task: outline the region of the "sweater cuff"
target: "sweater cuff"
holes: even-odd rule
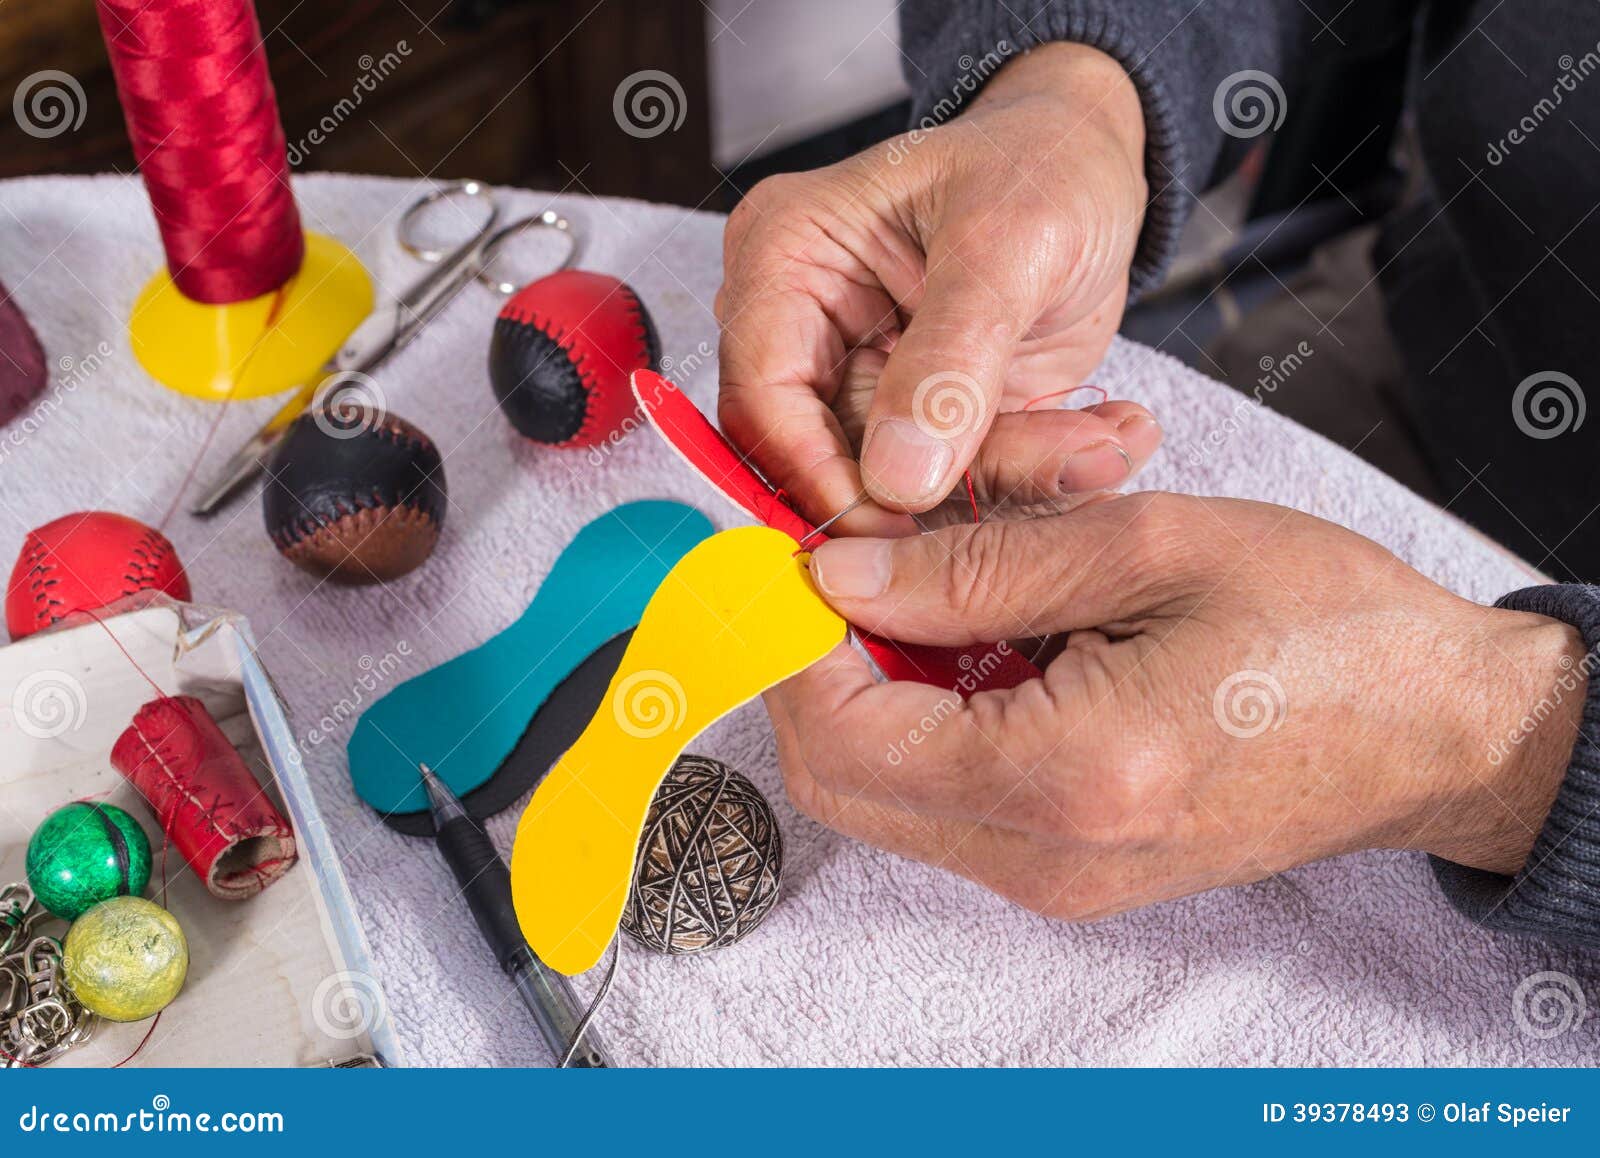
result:
[[[1497,607],[1543,615],[1573,625],[1584,638],[1585,653],[1576,670],[1569,673],[1575,692],[1583,676],[1589,679],[1581,726],[1567,774],[1524,868],[1513,878],[1430,857],[1438,881],[1453,905],[1466,917],[1486,928],[1600,947],[1600,671],[1600,587],[1577,585],[1548,585],[1512,592],[1496,602]]]
[[[1150,54],[1121,22],[1110,5],[1094,1],[1048,5],[1026,23],[1003,5],[974,5],[961,9],[961,19],[950,23],[936,59],[919,61],[924,74],[913,77],[912,126],[925,131],[957,115],[1007,60],[1047,43],[1072,42],[1098,49],[1119,62],[1131,77],[1140,97],[1145,125],[1145,170],[1150,196],[1130,276],[1130,302],[1160,283],[1175,256],[1183,225],[1193,207],[1191,195],[1176,177],[1185,167],[1184,150],[1172,96],[1147,62]]]

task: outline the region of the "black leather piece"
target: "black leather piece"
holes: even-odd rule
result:
[[[379,421],[369,414],[345,420],[325,411],[320,415],[308,412],[292,423],[274,452],[262,498],[266,530],[280,547],[288,546],[360,509],[412,507],[442,525],[448,500],[441,456],[432,441],[416,427],[391,415]],[[325,426],[349,437],[337,437],[321,428]]]
[[[500,407],[518,432],[541,443],[558,444],[573,438],[581,428],[587,410],[587,389],[564,348],[535,326],[504,315],[496,319],[489,352],[489,375]]]
[[[608,641],[588,656],[548,697],[534,714],[518,744],[487,781],[461,798],[471,815],[481,821],[505,810],[538,784],[549,769],[573,745],[599,709],[633,634],[631,629]],[[385,823],[399,832],[414,836],[434,836],[431,814],[425,811],[380,814]]]

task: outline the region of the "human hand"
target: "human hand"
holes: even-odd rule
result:
[[[979,496],[991,503],[1067,505],[1073,495],[1118,486],[1142,466],[1160,443],[1160,427],[1142,406],[1113,400],[1085,411],[1021,409],[1028,401],[1078,385],[1099,362],[1120,322],[1146,199],[1142,110],[1131,80],[1113,59],[1085,46],[1056,43],[1008,62],[960,117],[932,131],[895,140],[827,169],[769,179],[752,191],[730,217],[725,237],[725,281],[716,303],[722,325],[720,418],[724,430],[813,522],[832,516],[866,490],[874,501],[840,522],[841,530],[905,535],[915,526],[903,512],[927,512],[947,497],[970,464]]]
[[[1029,908],[1053,916],[1084,920],[1226,884],[1248,882],[1308,861],[1367,848],[1423,849],[1468,866],[1513,874],[1524,862],[1566,771],[1584,697],[1568,694],[1531,733],[1519,721],[1575,671],[1585,649],[1575,629],[1540,616],[1486,608],[1452,595],[1365,538],[1321,520],[1268,504],[1145,493],[1089,504],[1067,515],[962,528],[896,540],[845,538],[821,544],[810,565],[822,595],[853,624],[895,639],[943,645],[1064,633],[1041,679],[966,701],[926,684],[877,682],[848,645],[767,694],[788,793],[802,812],[852,837],[960,873]]]

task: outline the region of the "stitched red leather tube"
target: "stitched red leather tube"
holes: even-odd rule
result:
[[[246,300],[277,289],[299,270],[304,252],[303,231],[290,187],[286,145],[252,0],[97,0],[97,9],[135,157],[146,184],[174,283],[189,299],[212,304]]]
[[[240,901],[256,894],[288,871],[298,855],[292,829],[202,703],[192,696],[162,697],[144,704],[112,748],[111,763],[139,790],[154,811],[164,833],[214,896]]]

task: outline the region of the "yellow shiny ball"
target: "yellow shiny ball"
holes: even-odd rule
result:
[[[144,1020],[163,1010],[178,994],[185,981],[189,959],[186,939],[176,919],[168,911],[143,898],[129,896],[110,899],[93,906],[71,925],[63,946],[63,965],[67,982],[85,1008],[111,1021],[128,1022]]]

